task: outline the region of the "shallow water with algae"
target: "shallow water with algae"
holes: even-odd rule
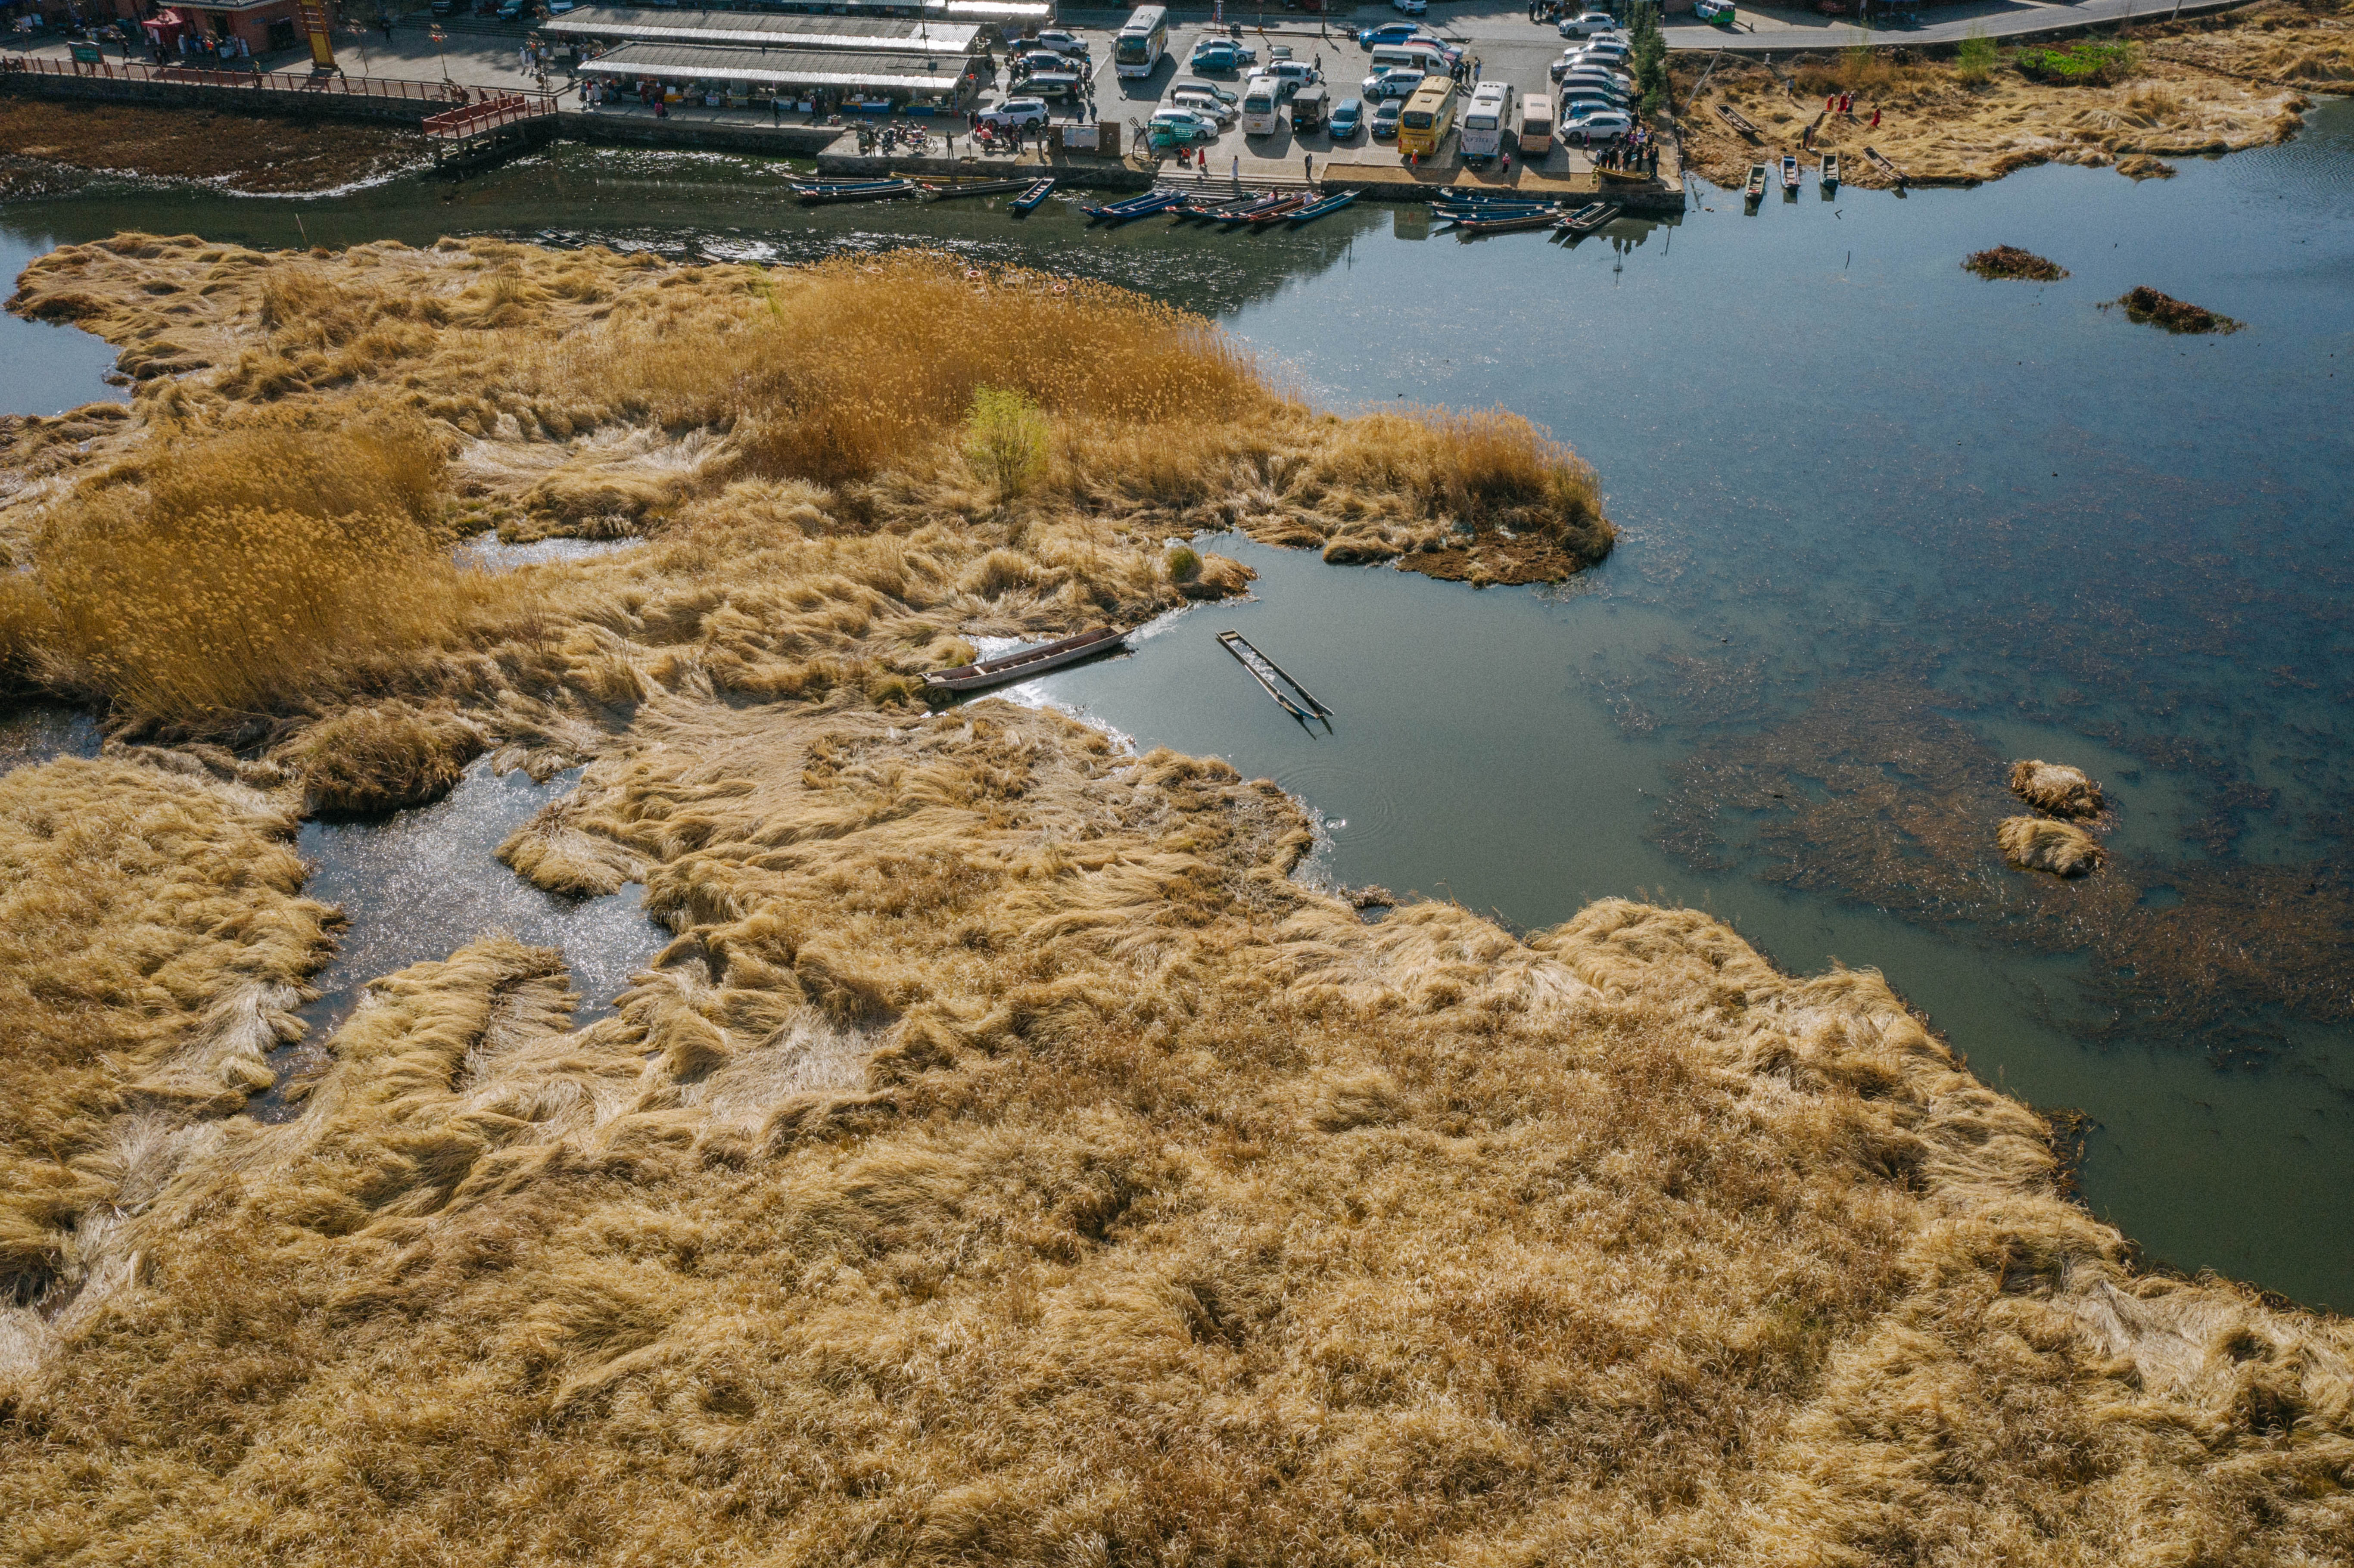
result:
[[[2081,1174],[2092,1207],[2177,1266],[2218,1268],[2317,1305],[2354,1308],[2354,1223],[2343,1197],[2354,1160],[2353,789],[2341,709],[2354,675],[2343,482],[2354,448],[2338,380],[2354,373],[2354,104],[2325,103],[2301,140],[2138,185],[2099,171],[2041,168],[1980,189],[1770,202],[1755,217],[1706,189],[1679,226],[1623,224],[1571,249],[1531,234],[1458,243],[1407,211],[1360,207],[1294,235],[1213,236],[1149,222],[1092,234],[1067,203],[1019,225],[990,207],[801,212],[777,201],[772,166],[568,148],[456,186],[413,180],[301,206],[307,238],[323,244],[477,231],[749,260],[915,241],[1101,275],[1216,314],[1325,406],[1503,403],[1546,423],[1600,469],[1623,540],[1606,566],[1563,589],[1477,589],[1222,540],[1261,575],[1254,600],[1193,610],[1156,626],[1134,657],[1055,674],[1028,689],[1151,744],[1220,754],[1296,791],[1327,822],[1319,875],[1452,897],[1525,927],[1559,921],[1591,896],[1645,891],[1715,908],[1785,966],[1877,965],[1994,1083],[2088,1118]],[[2007,870],[1993,843],[2014,758],[2076,762],[2107,787],[2106,867],[2070,885]],[[291,245],[295,204],[95,189],[0,220],[66,240],[133,226]],[[1235,625],[1337,710],[1331,735],[1288,719],[1212,640]],[[2249,323],[2230,338],[2176,338],[2097,307],[2144,283]],[[2021,245],[2071,270],[2052,285],[1974,279],[1960,260],[1992,244]]]

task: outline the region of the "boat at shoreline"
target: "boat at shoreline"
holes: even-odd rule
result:
[[[1794,154],[1786,154],[1781,160],[1780,171],[1782,185],[1787,195],[1795,195],[1799,187],[1801,176],[1797,161]]]
[[[1084,207],[1081,210],[1090,220],[1119,224],[1169,209],[1184,199],[1182,194],[1173,190],[1158,189],[1119,202]]]
[[[1019,681],[1125,646],[1127,633],[1104,626],[1053,642],[1021,649],[961,666],[926,673],[922,680],[928,690],[961,693]]]
[[[1621,210],[1617,205],[1596,201],[1563,217],[1558,226],[1574,238],[1593,233],[1617,217]]]
[[[1355,198],[1357,193],[1353,191],[1343,191],[1325,196],[1289,214],[1288,220],[1296,226],[1319,218],[1351,204]]]
[[[1821,157],[1819,179],[1825,191],[1835,191],[1840,184],[1840,159],[1837,152],[1825,152]]]
[[[927,183],[921,187],[925,199],[934,201],[967,196],[1025,190],[1034,183],[1026,178],[1013,178],[934,185]]]
[[[1056,183],[1052,177],[1033,182],[1010,206],[1012,212],[1017,215],[1025,215],[1039,206],[1050,196]]]
[[[1760,163],[1751,165],[1744,189],[1744,199],[1748,202],[1754,204],[1761,200],[1766,189],[1768,176],[1768,169],[1766,164]]]
[[[896,178],[883,180],[825,184],[797,183],[792,187],[797,200],[805,206],[892,198],[898,196],[921,194],[921,188],[911,179]]]

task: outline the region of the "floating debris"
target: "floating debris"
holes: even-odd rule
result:
[[[2008,779],[2012,791],[2030,803],[2053,815],[2065,818],[2096,817],[2105,806],[2102,787],[2080,769],[2068,765],[2029,759],[2014,764]]]
[[[2071,276],[2067,270],[2046,259],[2019,248],[2004,245],[1973,253],[1963,261],[1962,266],[1981,278],[1992,280],[2011,279],[2041,281],[2055,281]]]
[[[2084,874],[2099,865],[2103,857],[2101,847],[2084,830],[2070,822],[2024,816],[2007,819],[1998,828],[1997,842],[2009,862],[2022,869],[2051,872],[2064,878]]]
[[[2132,321],[2158,325],[2174,334],[2228,334],[2241,330],[2245,324],[2233,319],[2168,296],[2147,286],[2138,286],[2111,303],[2123,306]]]

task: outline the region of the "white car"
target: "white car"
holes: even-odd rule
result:
[[[1624,63],[1631,56],[1632,50],[1628,45],[1614,39],[1588,40],[1565,52],[1564,59],[1596,59],[1616,65]]]
[[[1565,18],[1560,22],[1558,29],[1560,36],[1566,37],[1583,37],[1613,31],[1617,27],[1617,19],[1606,12],[1593,9],[1575,17]]]
[[[1196,88],[1182,86],[1172,89],[1165,102],[1165,107],[1182,110],[1214,120],[1222,126],[1230,122],[1238,116],[1238,111],[1233,104],[1208,91]]]
[[[1632,132],[1634,123],[1631,116],[1620,110],[1602,109],[1589,111],[1564,122],[1559,129],[1563,139],[1581,144],[1603,141]]]
[[[1061,55],[1086,58],[1090,52],[1087,43],[1076,35],[1062,30],[1046,30],[1038,34],[1034,39],[1025,40],[1025,45]]]
[[[1400,13],[1410,16],[1422,16],[1427,13],[1427,0],[1392,0],[1394,8]]]
[[[1320,74],[1308,64],[1286,58],[1276,60],[1255,74],[1270,75],[1290,81],[1295,89],[1318,83],[1321,80]]]
[[[975,116],[976,123],[1004,131],[1043,128],[1049,121],[1049,111],[1044,100],[1037,98],[1010,98],[980,110]]]

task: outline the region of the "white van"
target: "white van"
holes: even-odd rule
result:
[[[1554,126],[1553,106],[1548,95],[1541,93],[1522,96],[1517,137],[1520,152],[1524,160],[1541,158],[1551,150]]]
[[[1501,152],[1503,132],[1511,125],[1514,94],[1510,83],[1491,81],[1478,86],[1460,119],[1459,152],[1465,158],[1490,158]]]
[[[1245,84],[1241,101],[1240,128],[1246,136],[1260,136],[1272,134],[1281,128],[1281,111],[1285,98],[1280,79],[1271,76],[1254,76]]]
[[[1369,54],[1369,71],[1377,72],[1384,67],[1420,71],[1443,78],[1450,74],[1450,64],[1443,52],[1434,45],[1414,42],[1379,46]]]

